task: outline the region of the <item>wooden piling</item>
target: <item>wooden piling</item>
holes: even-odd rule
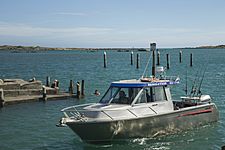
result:
[[[81,91],[80,82],[77,82],[76,87],[77,85],[77,98],[81,98]]]
[[[72,95],[73,95],[74,91],[74,87],[73,80],[70,80],[69,89],[69,94]]]
[[[156,71],[155,58],[156,44],[157,43],[150,43],[150,49],[152,52],[152,76],[155,77],[156,75]]]
[[[182,51],[180,49],[179,56],[179,62],[182,63]]]
[[[171,68],[170,67],[170,58],[169,54],[166,54],[167,65],[167,69]]]
[[[190,67],[194,66],[193,65],[193,56],[191,52],[190,57]]]
[[[47,101],[47,90],[45,86],[43,86],[42,89],[42,95],[43,101]]]
[[[51,86],[50,83],[51,85],[50,81],[51,83],[50,78],[48,75],[46,78],[46,86],[49,87]]]
[[[56,80],[56,84],[55,82],[57,88],[59,88],[59,82],[60,81]]]
[[[133,50],[131,53],[131,65],[133,65]]]
[[[0,90],[0,108],[4,106],[5,101],[4,100],[4,92],[2,88]]]
[[[138,70],[139,66],[139,54],[137,54],[136,61],[136,67]]]
[[[81,87],[81,96],[82,96],[86,95],[84,93],[84,86],[85,88],[84,84],[84,80],[82,80]]]
[[[160,63],[160,53],[158,49],[157,54],[157,64],[159,67]]]
[[[107,58],[105,50],[104,52],[104,68],[108,67],[107,66]]]

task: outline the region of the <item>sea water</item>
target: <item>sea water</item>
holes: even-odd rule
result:
[[[181,83],[171,87],[172,96],[176,99],[185,94],[184,90],[186,86],[186,76],[189,93],[198,72],[201,79],[205,67],[207,66],[201,88],[202,93],[211,95],[219,110],[220,118],[218,122],[200,127],[195,129],[170,135],[163,135],[153,138],[146,138],[134,139],[113,143],[109,145],[92,145],[82,142],[80,138],[67,127],[63,128],[55,127],[59,120],[63,116],[60,111],[62,108],[73,105],[92,102],[97,102],[110,85],[110,82],[123,79],[137,79],[141,77],[150,54],[149,52],[134,52],[134,65],[130,65],[130,52],[107,51],[107,68],[103,68],[103,51],[49,51],[33,53],[12,53],[8,51],[0,51],[0,58],[1,62],[0,69],[0,78],[4,79],[9,78],[20,78],[28,80],[34,77],[44,83],[46,82],[46,77],[50,76],[52,81],[55,79],[59,80],[60,90],[68,91],[69,81],[72,80],[76,83],[78,81],[85,80],[85,98],[79,100],[72,99],[42,102],[33,102],[10,105],[0,109],[0,150],[37,150],[41,149],[52,150],[65,150],[74,149],[78,150],[87,149],[143,149],[148,150],[181,149],[185,150],[194,149],[210,149],[208,150],[220,149],[225,143],[225,49],[182,49],[182,63],[179,63],[179,53],[180,49],[160,49],[161,59],[160,65],[166,66],[166,54],[170,54],[170,69],[166,71],[166,75],[178,75],[181,79]],[[140,68],[136,70],[136,54],[140,53]],[[190,67],[190,53],[193,53],[193,67]],[[96,89],[100,91],[101,96],[96,96],[93,94]],[[150,75],[151,65],[147,70],[147,74]]]

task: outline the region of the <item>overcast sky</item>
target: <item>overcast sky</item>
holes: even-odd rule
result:
[[[157,42],[158,47],[164,48],[181,47],[190,47],[204,45],[214,45],[225,44],[225,0],[0,0],[0,45],[34,45],[54,47],[149,47],[149,42]]]

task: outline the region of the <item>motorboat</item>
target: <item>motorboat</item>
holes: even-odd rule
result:
[[[84,141],[88,143],[94,143],[111,142],[117,140],[121,140],[135,138],[147,138],[154,137],[160,134],[168,134],[180,131],[194,128],[217,121],[219,117],[218,111],[216,106],[209,95],[203,95],[199,98],[195,97],[184,97],[179,100],[173,100],[170,91],[170,86],[174,86],[180,82],[179,77],[169,77],[164,75],[156,76],[155,58],[154,53],[156,49],[156,43],[151,43],[151,49],[153,58],[152,67],[152,76],[148,77],[142,77],[138,79],[123,80],[112,82],[104,95],[98,103],[93,103],[78,105],[67,107],[61,110],[65,116],[60,121],[60,125],[64,126],[66,125],[70,128]]]

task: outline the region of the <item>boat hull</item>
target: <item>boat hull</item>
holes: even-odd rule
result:
[[[189,107],[184,109],[176,110],[170,113],[156,115],[130,119],[124,120],[117,120],[98,122],[67,122],[66,124],[84,141],[88,143],[110,142],[114,140],[117,140],[133,138],[143,138],[154,137],[160,134],[167,134],[189,129],[193,128],[217,121],[219,117],[219,114],[215,104],[210,104],[205,106],[195,107]]]

